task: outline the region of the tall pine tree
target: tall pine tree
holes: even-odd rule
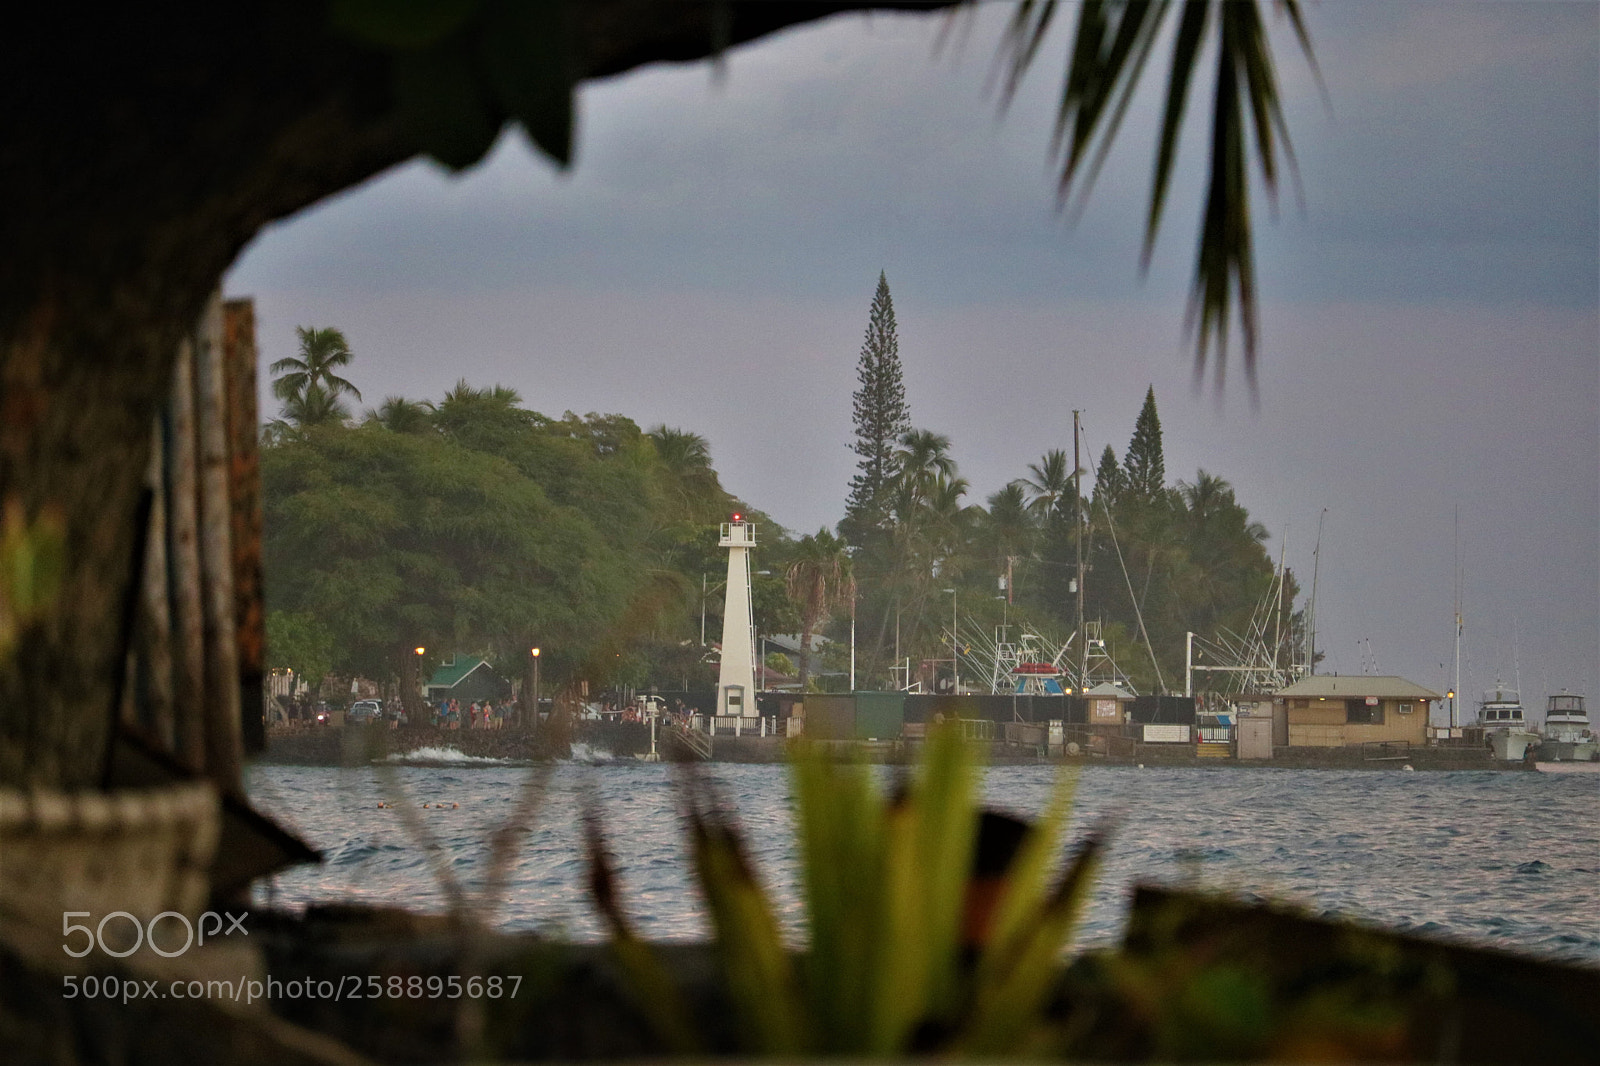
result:
[[[862,546],[887,522],[889,488],[894,478],[894,450],[899,440],[911,427],[898,352],[897,328],[892,301],[885,274],[881,273],[870,311],[869,322],[858,362],[858,388],[853,395],[853,413],[856,435],[853,449],[858,457],[858,472],[851,480],[845,518],[840,524],[840,532],[848,544]]]
[[[1125,473],[1119,466],[1112,446],[1108,443],[1103,451],[1096,471],[1092,496],[1092,503],[1114,508],[1123,496],[1126,483]]]
[[[1123,482],[1128,500],[1136,504],[1149,505],[1163,498],[1165,490],[1165,479],[1162,434],[1152,385],[1148,392],[1123,461]]]

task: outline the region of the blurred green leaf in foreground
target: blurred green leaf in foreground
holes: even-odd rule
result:
[[[1056,857],[1075,778],[1064,774],[1046,814],[1031,825],[978,807],[979,769],[974,751],[953,729],[932,732],[917,767],[888,795],[875,784],[869,767],[805,747],[794,758],[793,780],[810,946],[795,953],[782,941],[773,906],[755,876],[741,832],[710,781],[698,773],[685,777],[683,793],[695,872],[708,907],[730,999],[739,1011],[742,1050],[773,1055],[843,1054],[893,1056],[916,1052],[998,1055],[1037,1052],[1055,1047],[1044,1009],[1104,844],[1104,834],[1093,834],[1058,875]],[[592,889],[631,987],[665,1045],[680,1052],[702,1051],[679,993],[661,961],[634,933],[621,906],[596,815],[588,817]]]

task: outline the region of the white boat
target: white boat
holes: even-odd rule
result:
[[[1584,695],[1563,692],[1549,696],[1538,756],[1541,761],[1558,762],[1589,762],[1595,760],[1597,749],[1596,738],[1590,727],[1590,722],[1586,712]]]
[[[1522,761],[1530,749],[1538,744],[1540,737],[1527,724],[1517,690],[1506,686],[1497,681],[1494,687],[1485,690],[1479,705],[1478,725],[1483,731],[1496,760]]]

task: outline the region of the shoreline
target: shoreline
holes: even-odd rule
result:
[[[514,729],[486,730],[447,730],[424,726],[401,729],[321,726],[268,732],[266,750],[253,761],[259,765],[354,766],[377,764],[471,766],[483,759],[485,765],[511,765],[572,758],[586,762],[584,751],[623,763],[649,750],[649,729],[640,722],[575,722],[569,745],[557,746],[546,733]],[[989,765],[1188,767],[1211,769],[1304,769],[1537,772],[1532,760],[1511,763],[1495,760],[1487,749],[1451,747],[1414,747],[1403,755],[1372,758],[1359,746],[1336,748],[1276,748],[1271,760],[1247,760],[1198,754],[1192,745],[1137,744],[1131,754],[1040,756],[1036,750],[996,743],[990,748]],[[751,764],[773,764],[785,762],[789,740],[780,737],[714,737],[712,761]],[[914,748],[903,742],[823,741],[842,755],[876,763],[903,763]],[[658,743],[663,759],[672,758],[667,745]],[[433,757],[429,752],[454,753]]]

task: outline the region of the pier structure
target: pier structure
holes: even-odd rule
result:
[[[755,717],[755,633],[752,608],[750,554],[756,543],[754,525],[745,521],[741,514],[735,513],[728,522],[722,524],[719,546],[729,550],[725,594],[716,715],[740,719]]]

